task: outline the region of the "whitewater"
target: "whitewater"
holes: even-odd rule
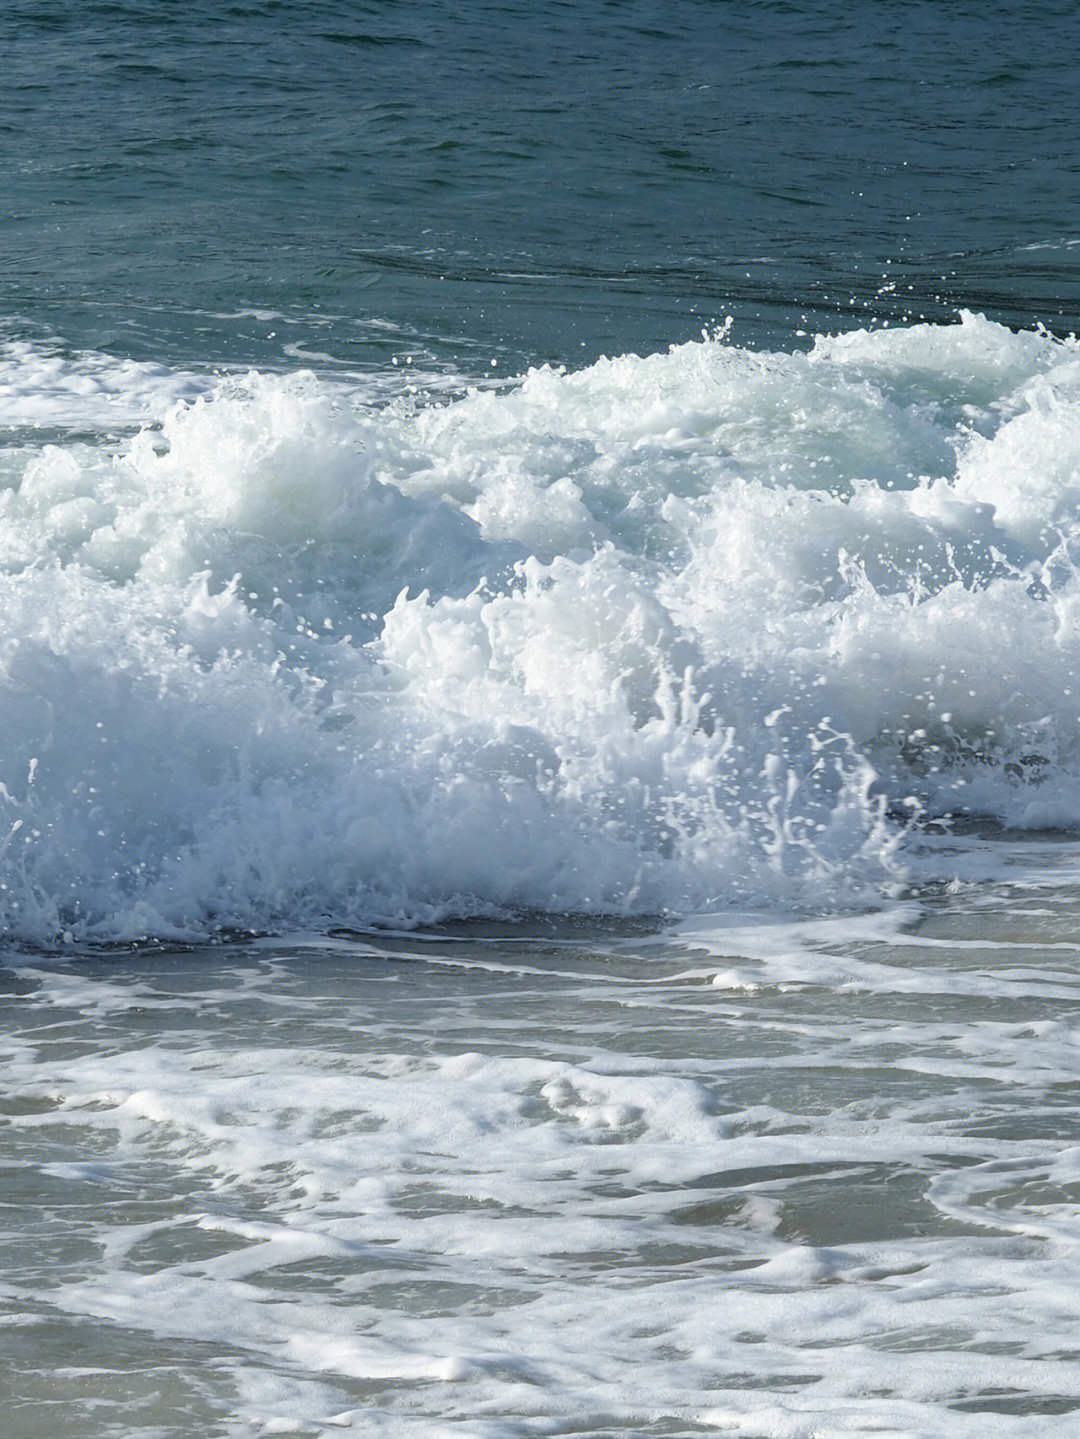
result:
[[[5,1439],[1062,1439],[1080,1433],[1080,242],[1075,7],[777,0],[455,0],[6,1],[0,10],[0,1427]]]
[[[41,334],[9,338],[1,352],[0,719],[0,1203],[0,1328],[11,1439],[305,1436],[743,1435],[745,1439],[1062,1435],[1080,1407],[1078,1141],[1080,714],[1080,353],[1076,341],[962,312],[953,322],[855,328],[771,349],[742,347],[726,325],[658,352],[486,377],[403,357],[381,369],[189,366],[126,359]]]
[[[448,386],[446,380],[283,373],[200,374],[14,342],[3,352],[2,647],[0,913],[6,934],[39,943],[174,938],[533,913],[677,916],[741,905],[868,904],[913,882],[954,878],[927,841],[957,817],[1028,829],[1073,829],[1080,818],[1077,662],[1080,358],[1075,343],[965,315],[956,324],[853,331],[790,353],[741,350],[720,332],[651,356],[604,359],[575,373],[542,366],[511,382]]]

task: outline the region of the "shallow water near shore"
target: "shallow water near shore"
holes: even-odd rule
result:
[[[7,1433],[14,1439],[208,1434],[737,1435],[1054,1434],[1080,1403],[1076,1342],[1080,1280],[1080,851],[1074,841],[986,841],[999,875],[901,899],[877,912],[787,922],[761,913],[633,929],[567,923],[495,933],[452,931],[265,939],[206,947],[60,957],[8,955],[2,971],[3,1279],[0,1322],[12,1371]]]

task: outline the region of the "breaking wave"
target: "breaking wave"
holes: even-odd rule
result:
[[[972,814],[1016,827],[1076,827],[1080,816],[1080,346],[1040,332],[1017,333],[968,314],[958,324],[849,332],[797,353],[755,353],[710,336],[643,359],[629,354],[571,373],[537,368],[509,387],[446,394],[382,376],[369,381],[311,374],[208,377],[23,344],[0,355],[0,537],[0,922],[9,937],[109,940],[332,924],[416,923],[517,910],[671,915],[737,903],[852,903],[903,879],[913,830],[930,819]]]

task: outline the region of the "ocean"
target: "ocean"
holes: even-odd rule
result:
[[[975,1439],[1080,1435],[1080,329],[1080,23],[1065,3],[793,0],[231,0],[7,0],[0,15],[0,1382],[4,1439],[327,1439],[340,1434],[427,1439],[690,1439]]]

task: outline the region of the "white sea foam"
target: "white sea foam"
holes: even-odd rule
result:
[[[120,360],[95,352],[68,353],[59,345],[9,339],[0,341],[0,435],[22,429],[113,431],[129,428],[157,418],[167,407],[211,390],[215,382],[212,376],[173,369],[161,364]]]
[[[710,338],[647,358],[623,356],[572,374],[537,369],[512,387],[419,406],[400,380],[398,400],[373,405],[388,383],[255,374],[208,381],[158,368],[8,345],[0,420],[79,431],[51,444],[18,435],[0,457],[0,595],[6,620],[0,660],[0,903],[5,931],[41,939],[206,933],[224,927],[426,919],[511,908],[627,913],[704,911],[738,902],[850,901],[895,883],[912,861],[905,816],[973,813],[1018,826],[1074,826],[1080,819],[1080,425],[1080,348],[968,316],[956,325],[844,334],[800,355],[751,353]],[[137,435],[112,441],[118,417],[146,422]]]
[[[753,1436],[1056,1436],[1067,1432],[1080,1406],[1075,1334],[1080,1318],[1076,889],[1061,874],[1019,897],[1006,884],[857,916],[688,927],[671,938],[535,937],[493,943],[467,934],[257,941],[215,950],[13,960],[0,971],[0,1076],[7,1224],[0,1309],[20,1437],[49,1413],[50,1434],[122,1433],[304,1434],[628,1435],[716,1431]],[[718,953],[755,977],[751,984],[711,983]],[[1078,846],[1057,844],[1074,871]]]

